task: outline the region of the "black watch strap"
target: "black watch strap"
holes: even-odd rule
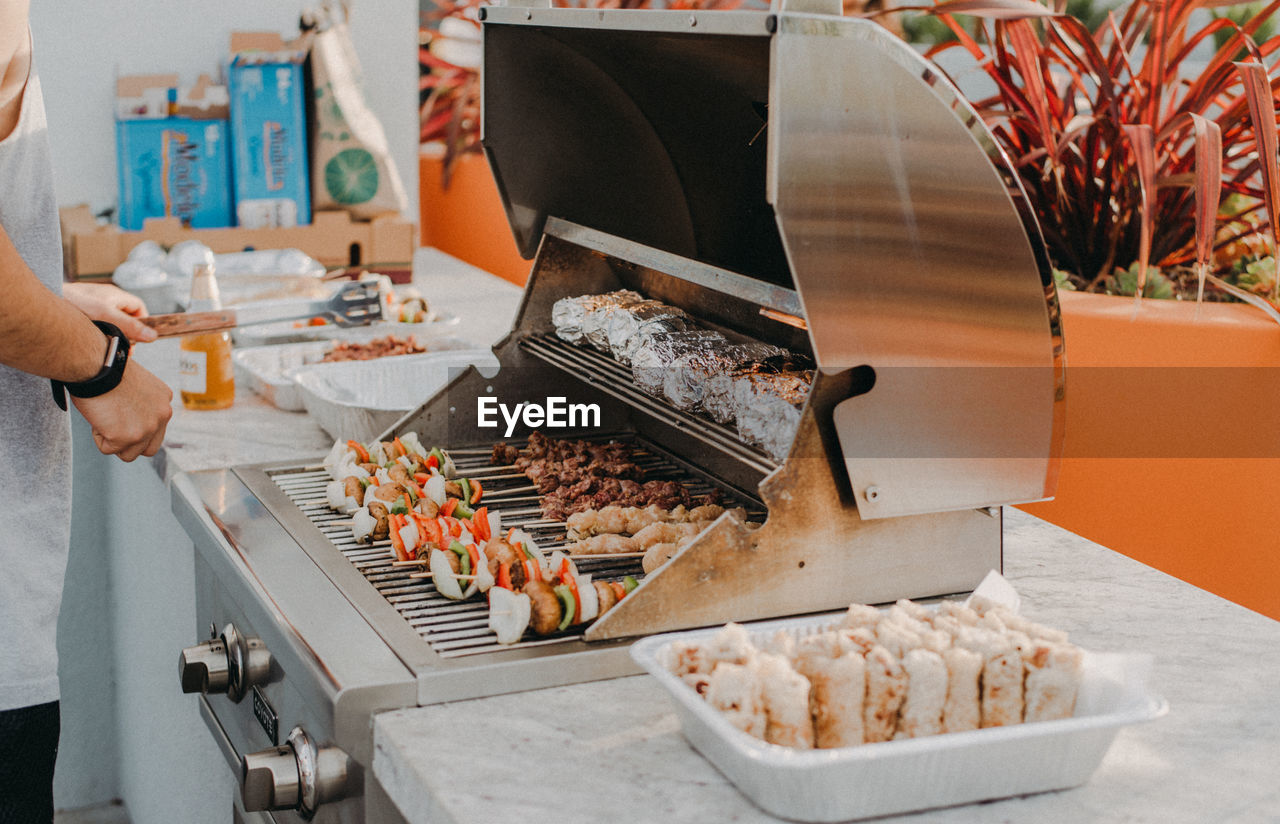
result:
[[[118,327],[104,321],[92,321],[108,338],[109,343],[106,359],[98,374],[85,382],[69,383],[56,380],[51,380],[54,399],[61,409],[67,410],[66,394],[81,398],[97,397],[114,389],[122,380],[130,348],[130,342]]]

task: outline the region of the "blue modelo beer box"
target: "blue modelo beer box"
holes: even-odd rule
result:
[[[178,93],[176,76],[121,77],[118,82],[116,135],[119,190],[119,220],[122,230],[140,231],[146,218],[178,217],[184,225],[194,228],[219,228],[232,226],[232,194],[230,168],[230,151],[225,87],[213,86],[205,76],[194,88]]]
[[[306,50],[284,42],[276,33],[234,32],[231,38],[231,60],[228,72],[230,92],[230,116],[236,224],[248,228],[292,227],[311,223],[310,172],[308,161],[303,68]]]

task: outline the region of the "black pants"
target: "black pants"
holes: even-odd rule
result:
[[[50,824],[53,820],[53,778],[60,728],[59,703],[51,703],[0,712],[0,824]]]

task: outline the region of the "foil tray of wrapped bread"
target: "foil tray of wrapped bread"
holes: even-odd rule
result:
[[[634,644],[631,655],[670,692],[686,738],[748,797],[772,814],[801,821],[845,821],[1079,786],[1096,770],[1120,727],[1164,715],[1168,706],[1146,688],[1149,657],[1089,652],[1071,643],[1066,632],[1022,617],[1007,582],[994,572],[967,601],[945,601],[931,607],[903,600],[886,609],[853,604],[846,613],[656,636]]]
[[[630,368],[637,387],[685,412],[701,414],[721,424],[736,426],[739,439],[761,449],[779,462],[787,456],[813,379],[813,365],[806,357],[769,344],[755,341],[734,342],[718,331],[702,327],[683,310],[645,297],[629,289],[609,293],[562,298],[553,305],[552,322],[557,336],[568,343],[595,348]]]

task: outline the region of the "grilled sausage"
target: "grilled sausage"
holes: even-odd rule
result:
[[[405,493],[405,489],[397,483],[384,483],[375,488],[374,493],[374,498],[388,502],[393,502]]]
[[[356,501],[357,507],[363,505],[364,497],[364,486],[356,476],[350,476],[345,479],[344,484],[344,494],[352,498]]]
[[[370,536],[373,541],[387,539],[389,536],[389,527],[388,508],[382,501],[372,500],[368,504],[368,508],[369,514],[375,518],[377,522]]]
[[[597,593],[599,603],[598,616],[602,616],[618,602],[614,589],[607,583],[603,581],[593,581],[592,584]]]
[[[531,614],[530,625],[535,633],[541,635],[546,635],[556,632],[562,616],[560,601],[551,585],[544,581],[528,581],[522,591],[531,598]]]

